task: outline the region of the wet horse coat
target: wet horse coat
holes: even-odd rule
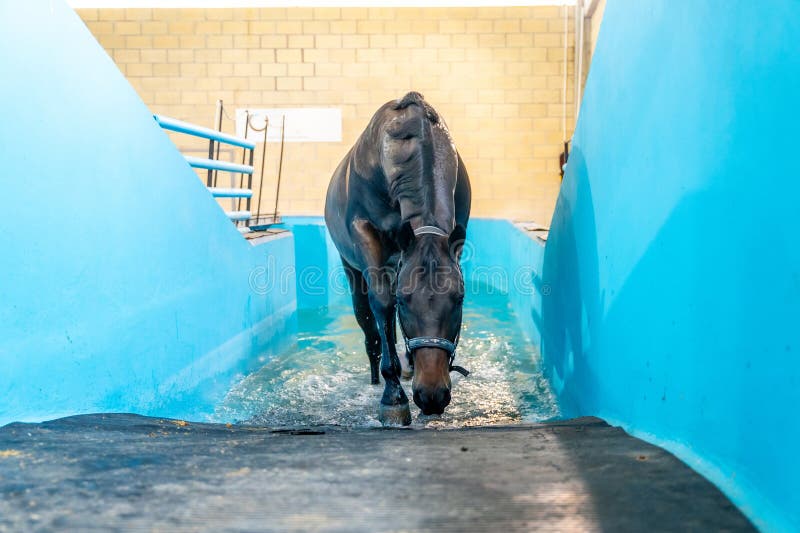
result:
[[[402,331],[418,343],[410,345],[414,366],[414,400],[425,413],[441,413],[450,398],[449,371],[460,328],[463,285],[458,259],[469,216],[471,196],[468,175],[444,122],[420,94],[412,92],[399,100],[388,102],[377,111],[364,131],[333,174],[326,197],[325,220],[349,279],[355,315],[365,334],[366,350],[371,364],[372,382],[379,383],[378,370],[384,378],[385,388],[381,403],[381,419],[388,423],[410,423],[408,400],[400,383],[401,365],[395,348],[398,307]]]

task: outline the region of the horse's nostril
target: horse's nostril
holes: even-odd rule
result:
[[[451,398],[451,394],[449,389],[442,389],[440,392],[439,403],[442,407],[443,408],[450,404]]]
[[[415,403],[425,415],[442,414],[447,406],[450,402],[451,398],[450,390],[446,388],[440,388],[432,391],[424,389],[415,390],[413,394],[413,399]]]
[[[424,411],[424,408],[425,402],[423,399],[422,395],[419,390],[414,390],[413,393],[413,400],[416,405],[421,409]]]

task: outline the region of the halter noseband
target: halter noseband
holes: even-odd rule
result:
[[[416,349],[425,347],[442,349],[447,352],[449,357],[448,368],[450,372],[455,371],[461,374],[465,377],[469,376],[469,371],[462,367],[454,364],[456,347],[458,340],[458,335],[454,343],[448,340],[440,337],[427,336],[408,338],[402,325],[402,322],[398,320],[406,345],[406,350],[409,355]]]
[[[454,342],[444,338],[432,336],[425,336],[409,338],[406,333],[401,321],[397,319],[406,345],[406,349],[409,359],[414,350],[425,347],[442,349],[447,352],[449,359],[448,368],[450,372],[455,371],[461,374],[465,377],[469,376],[469,371],[462,367],[453,364],[457,345],[460,336],[458,333]],[[414,230],[414,235],[432,234],[438,236],[447,237],[448,233],[436,226],[422,226]]]

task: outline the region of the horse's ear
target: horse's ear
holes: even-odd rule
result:
[[[464,226],[460,224],[457,224],[449,236],[448,240],[449,242],[450,248],[453,254],[457,259],[460,258],[466,236],[466,230]]]
[[[401,226],[397,232],[396,241],[401,251],[406,251],[410,247],[413,242],[415,238],[414,231],[411,226],[410,222],[404,222]]]

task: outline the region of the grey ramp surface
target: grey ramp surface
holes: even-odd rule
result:
[[[122,414],[76,416],[38,424],[14,423],[0,429],[0,531],[60,530],[371,531],[753,531],[751,524],[714,486],[671,455],[593,417],[539,425],[487,427],[455,430],[355,429],[324,427],[291,430],[195,423]]]

